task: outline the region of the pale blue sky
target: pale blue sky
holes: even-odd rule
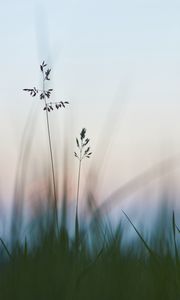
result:
[[[39,64],[45,59],[52,68],[52,85],[55,91],[55,97],[70,100],[70,109],[55,116],[60,128],[63,123],[63,115],[67,116],[67,123],[72,130],[71,134],[73,139],[84,125],[92,138],[94,150],[109,112],[114,113],[109,126],[115,126],[112,130],[115,135],[110,133],[112,146],[108,148],[109,158],[105,174],[105,185],[107,190],[106,181],[110,182],[112,188],[132,176],[164,155],[171,154],[180,150],[180,59],[180,2],[173,0],[169,1],[155,0],[142,1],[132,0],[120,1],[90,0],[92,1],[73,0],[53,1],[1,0],[0,21],[1,19],[0,34],[1,39],[0,72],[1,91],[0,104],[1,123],[0,136],[3,143],[1,150],[1,166],[5,171],[2,181],[3,185],[12,173],[12,167],[7,167],[7,159],[11,166],[15,166],[17,157],[19,142],[28,113],[34,105],[34,101],[22,92],[22,88],[34,86],[40,83]],[[41,120],[37,126],[37,137],[41,130]],[[113,124],[115,117],[118,124]],[[40,103],[36,102],[37,110]]]

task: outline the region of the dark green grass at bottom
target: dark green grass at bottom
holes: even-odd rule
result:
[[[95,255],[90,254],[87,246],[84,244],[77,254],[73,242],[71,246],[67,233],[66,238],[50,239],[46,238],[32,251],[29,254],[22,249],[17,252],[12,253],[12,257],[5,267],[0,271],[0,299],[34,300],[67,299],[93,300],[134,299],[167,299],[171,300],[176,299],[180,299],[180,268],[178,263],[174,261],[170,254],[160,257],[157,263],[152,256],[145,257],[145,255],[135,255],[128,251],[123,254],[117,244],[116,239],[110,241]],[[147,254],[146,249],[143,250]]]

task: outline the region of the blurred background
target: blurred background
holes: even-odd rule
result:
[[[73,204],[76,194],[78,161],[74,158],[75,138],[83,127],[87,128],[87,136],[91,139],[92,158],[84,163],[81,190],[81,199],[90,189],[97,204],[113,199],[112,207],[123,200],[124,209],[131,204],[131,209],[136,215],[147,216],[151,210],[152,216],[161,199],[168,199],[174,207],[178,207],[180,171],[179,167],[180,141],[180,28],[180,1],[144,0],[111,0],[85,1],[79,0],[53,1],[38,1],[8,0],[1,2],[0,17],[1,21],[0,32],[1,39],[0,72],[0,118],[1,122],[0,131],[0,180],[1,206],[9,211],[15,194],[19,192],[33,214],[38,207],[38,193],[42,195],[46,189],[46,183],[49,165],[49,153],[45,119],[42,102],[37,98],[32,98],[21,90],[24,88],[41,87],[41,76],[39,66],[44,59],[52,70],[49,86],[54,89],[51,100],[56,101],[65,100],[71,102],[67,108],[50,113],[53,146],[60,198],[63,194],[64,176],[66,176],[68,201]],[[120,218],[117,209],[114,217]]]

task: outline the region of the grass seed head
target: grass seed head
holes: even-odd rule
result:
[[[69,105],[69,102],[67,101],[57,101],[48,103],[49,98],[50,99],[53,89],[51,88],[46,90],[44,82],[45,80],[50,81],[50,77],[51,69],[49,68],[46,69],[47,65],[45,62],[44,60],[40,66],[40,68],[43,78],[43,89],[39,89],[35,87],[31,88],[26,88],[22,90],[31,94],[29,95],[33,97],[37,96],[38,93],[39,95],[39,99],[44,101],[45,106],[44,106],[43,110],[46,111],[50,112],[50,111],[54,110],[54,108],[58,109],[62,107],[65,108],[68,103]]]

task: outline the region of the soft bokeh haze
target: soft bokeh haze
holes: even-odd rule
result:
[[[45,121],[40,101],[31,98],[21,89],[40,85],[39,65],[44,59],[52,69],[51,85],[54,89],[54,99],[68,100],[70,104],[66,111],[59,111],[51,114],[53,134],[53,140],[56,145],[56,152],[61,167],[63,160],[63,154],[64,136],[68,138],[69,152],[71,158],[72,190],[76,182],[76,163],[73,157],[73,153],[75,146],[74,139],[78,134],[82,127],[87,127],[93,151],[93,156],[83,169],[86,176],[90,166],[99,168],[101,179],[100,191],[103,195],[108,194],[123,183],[160,160],[179,153],[180,148],[180,1],[145,0],[141,1],[133,0],[122,1],[118,0],[98,0],[85,1],[79,0],[49,1],[7,0],[1,2],[0,18],[1,22],[0,31],[1,42],[0,71],[1,94],[0,99],[0,116],[1,122],[0,133],[1,145],[0,149],[1,187],[1,193],[10,198],[21,146],[20,143],[28,116],[32,112],[34,129],[30,132],[34,140],[32,147],[35,151],[33,155],[42,159],[47,140],[44,130]],[[100,153],[104,161],[102,168],[97,164],[101,164]],[[35,184],[32,178],[31,187]]]

